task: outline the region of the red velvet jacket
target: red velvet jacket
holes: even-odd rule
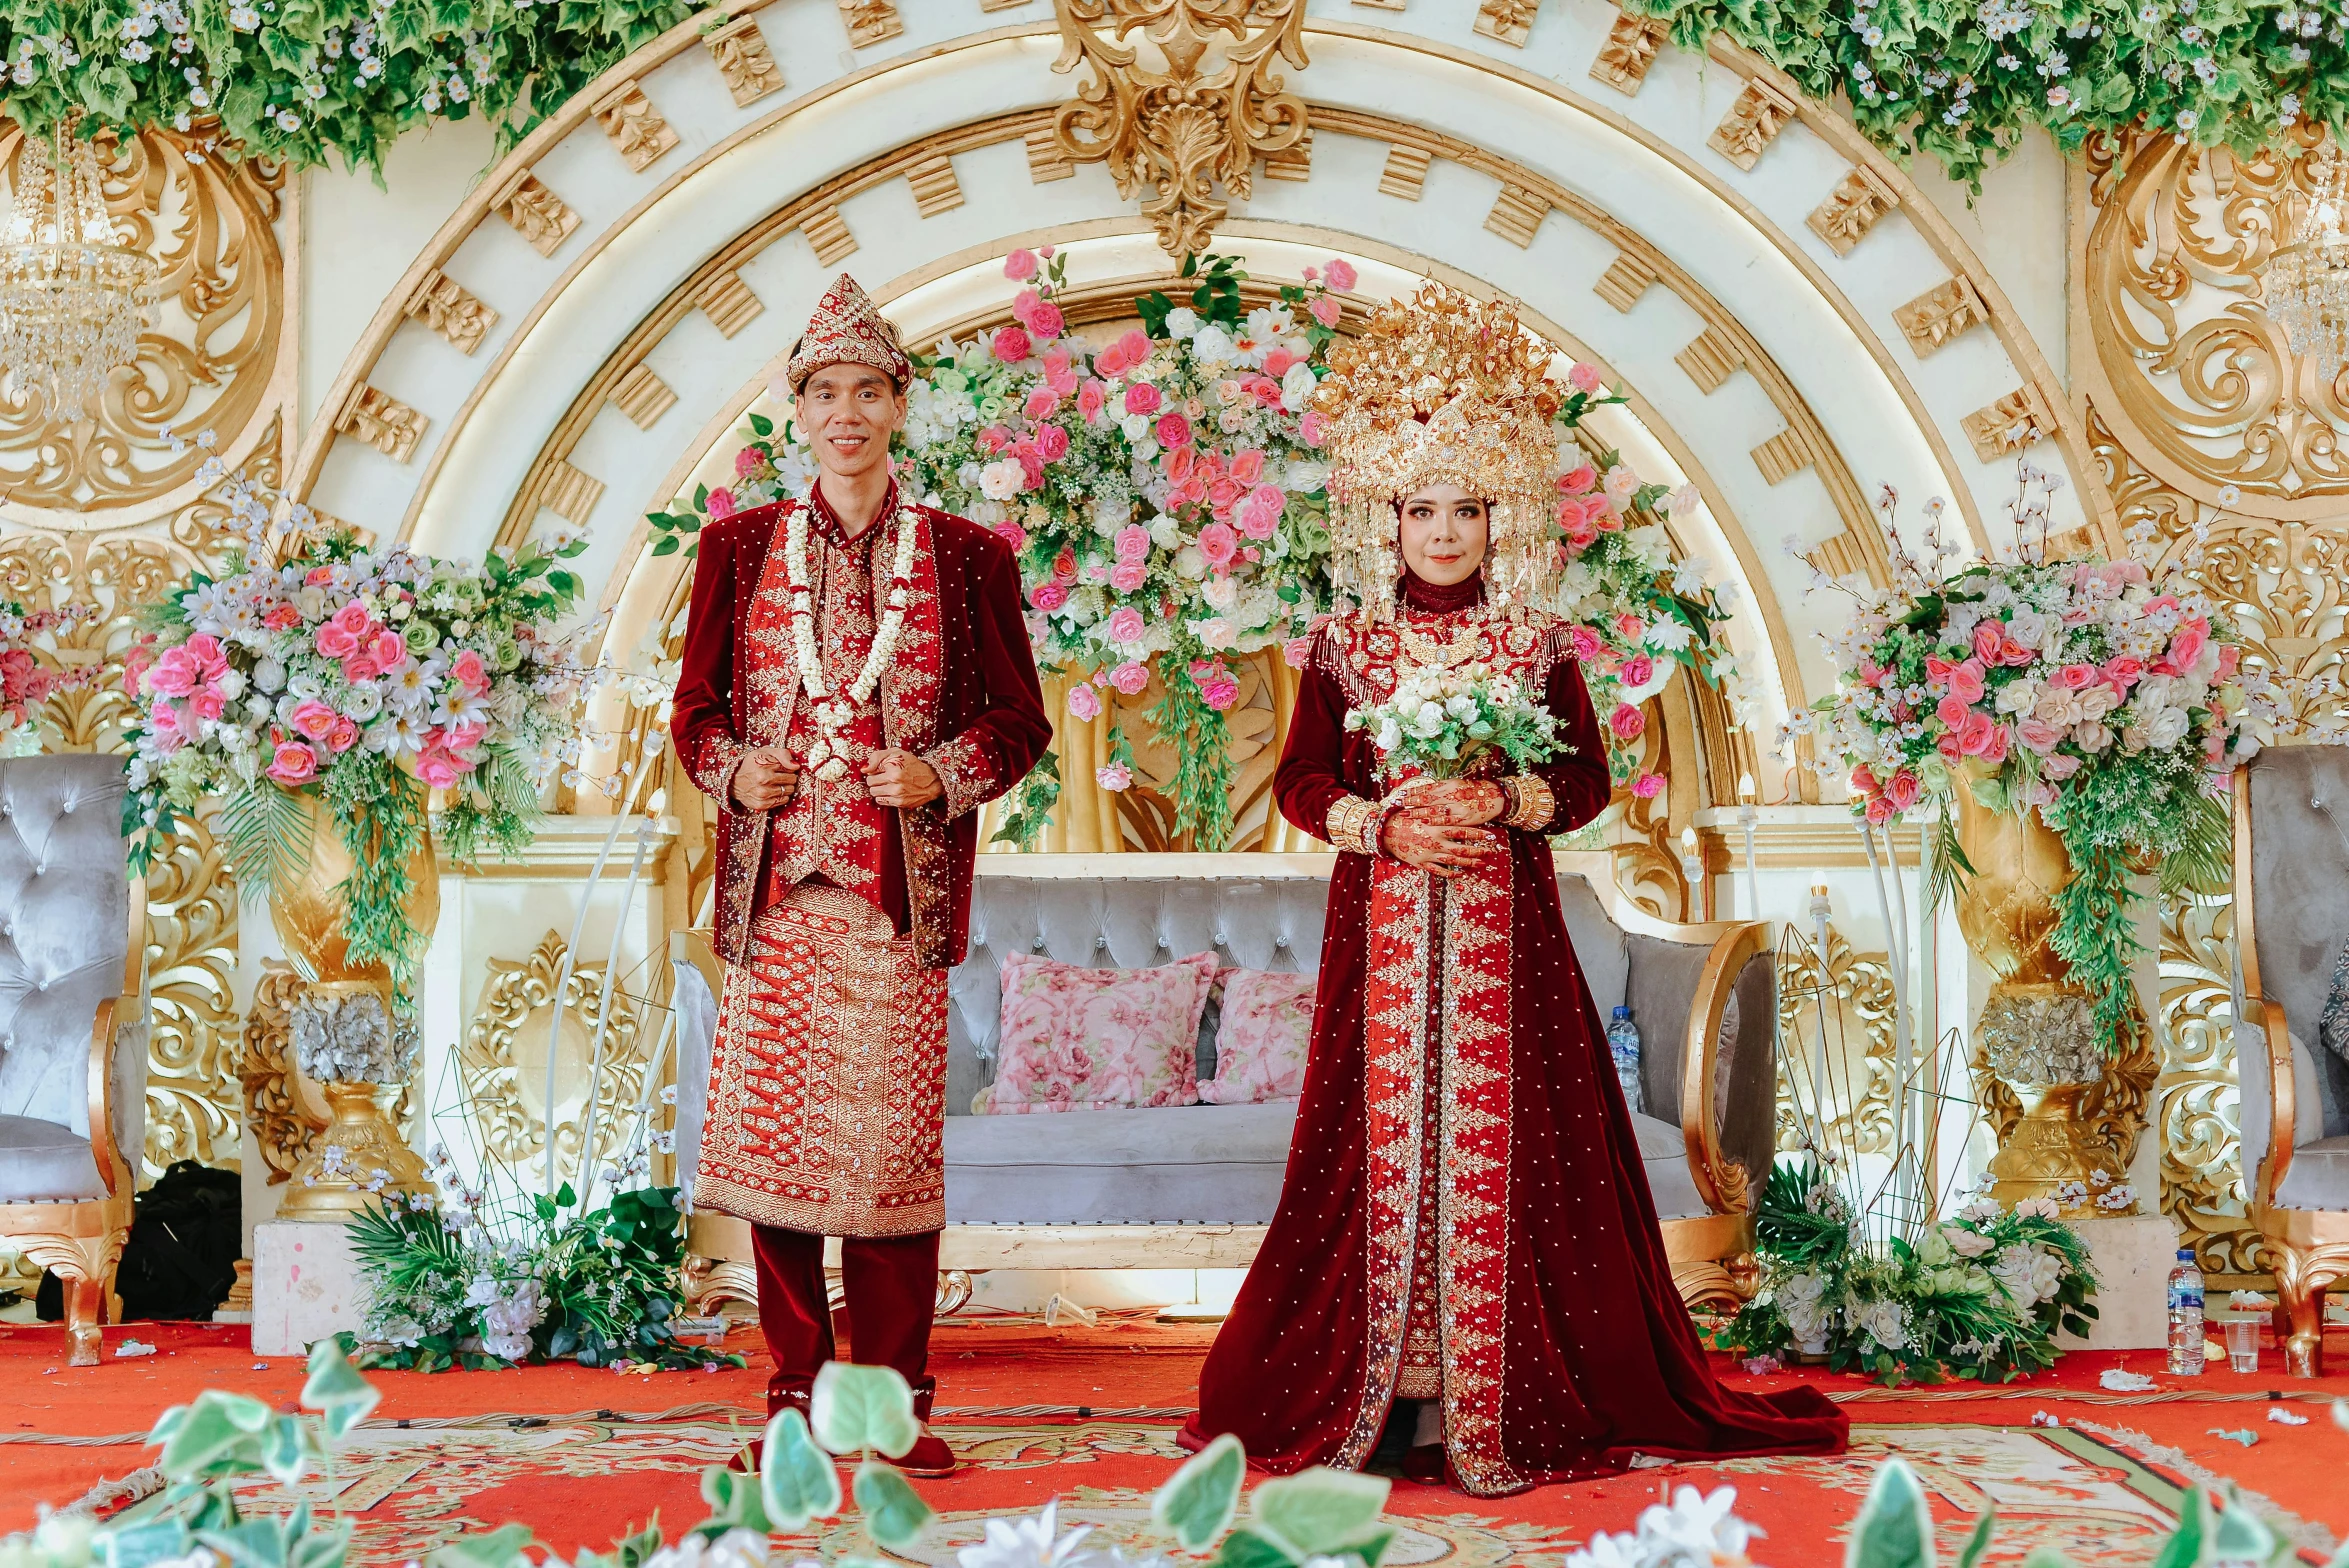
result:
[[[887,742],[924,758],[938,773],[945,794],[930,805],[897,813],[910,927],[923,964],[948,968],[965,957],[979,806],[1011,789],[1032,769],[1052,738],[1023,621],[1017,564],[1005,542],[976,523],[922,506],[928,548],[919,553],[904,634],[878,694]],[[672,737],[686,772],[719,808],[715,949],[722,960],[739,964],[766,875],[771,839],[769,813],[740,810],[732,803],[731,778],[745,755],[760,744],[761,727],[787,717],[797,687],[789,639],[755,642],[750,634],[763,592],[780,595],[782,571],[766,571],[771,549],[778,557],[788,502],[738,514],[702,529],[672,723]],[[756,617],[767,625],[784,625],[779,599]]]

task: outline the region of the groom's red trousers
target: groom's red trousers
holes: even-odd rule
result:
[[[928,1420],[935,1385],[926,1368],[935,1305],[940,1231],[934,1230],[900,1237],[843,1239],[842,1268],[851,1359],[860,1364],[892,1366],[913,1388],[918,1418]],[[837,1356],[823,1262],[824,1236],[779,1227],[753,1225],[760,1325],[775,1365],[766,1397],[770,1417],[790,1405],[805,1411],[817,1370]]]

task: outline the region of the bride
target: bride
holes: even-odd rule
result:
[[[1512,310],[1430,284],[1335,348],[1323,388],[1341,580],[1364,607],[1317,631],[1274,790],[1288,820],[1336,845],[1307,1076],[1280,1203],[1263,1248],[1205,1365],[1186,1447],[1234,1432],[1263,1469],[1364,1465],[1393,1421],[1409,1441],[1404,1473],[1487,1496],[1627,1469],[1635,1455],[1675,1458],[1841,1450],[1848,1422],[1817,1390],[1757,1397],[1720,1388],[1674,1287],[1636,1142],[1595,1008],[1567,938],[1547,838],[1593,820],[1610,798],[1603,737],[1559,617],[1545,610],[1559,558],[1548,513],[1559,465],[1549,347],[1520,327]],[[1395,786],[1346,712],[1382,702],[1413,669],[1484,664],[1543,694],[1569,749],[1528,773]]]

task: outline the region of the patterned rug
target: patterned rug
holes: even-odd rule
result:
[[[2018,1562],[2033,1546],[2059,1547],[2084,1568],[2146,1564],[2177,1515],[2180,1487],[2108,1442],[2077,1430],[1951,1424],[1858,1427],[1848,1456],[1731,1461],[1481,1504],[1442,1490],[1397,1483],[1390,1511],[1403,1526],[1390,1559],[1399,1568],[1551,1568],[1595,1528],[1625,1528],[1662,1486],[1734,1484],[1742,1512],[1767,1532],[1761,1560],[1789,1566],[1834,1560],[1875,1464],[1896,1453],[1917,1467],[1930,1487],[1952,1552],[1985,1506],[2001,1517],[1996,1561]],[[367,1426],[345,1447],[336,1475],[308,1480],[296,1493],[260,1482],[241,1491],[253,1510],[279,1513],[303,1496],[321,1511],[343,1511],[357,1524],[355,1563],[392,1566],[512,1518],[529,1519],[559,1553],[597,1545],[657,1512],[673,1529],[700,1517],[699,1472],[735,1451],[742,1432],[722,1421],[563,1421],[521,1426],[477,1423],[439,1428]],[[952,1479],[918,1484],[942,1517],[906,1560],[944,1566],[981,1535],[981,1520],[1060,1496],[1065,1523],[1094,1525],[1103,1544],[1162,1550],[1149,1530],[1149,1489],[1181,1459],[1169,1424],[1108,1419],[1059,1422],[1017,1419],[943,1424],[966,1467]],[[846,1557],[873,1553],[853,1518],[779,1545]]]

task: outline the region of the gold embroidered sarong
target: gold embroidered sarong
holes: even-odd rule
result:
[[[918,1233],[944,1225],[942,1125],[946,1056],[947,972],[920,964],[914,947],[868,899],[827,885],[803,884],[752,922],[745,964],[726,968],[694,1202],[757,1223],[829,1235],[874,1238]]]

